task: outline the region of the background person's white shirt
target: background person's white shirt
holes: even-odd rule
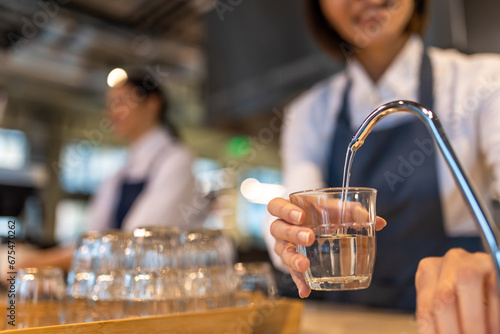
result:
[[[297,98],[288,108],[281,138],[281,149],[285,185],[288,193],[300,190],[325,187],[324,176],[326,171],[337,119],[348,77],[352,79],[352,86],[348,97],[350,105],[350,119],[354,132],[375,108],[389,101],[403,99],[416,101],[418,96],[419,76],[423,43],[419,37],[413,35],[380,80],[375,85],[359,62],[352,60],[343,71],[318,84]],[[465,55],[455,50],[445,50],[430,47],[429,54],[433,70],[434,88],[434,111],[438,116],[458,157],[469,174],[481,197],[489,204],[491,197],[500,195],[500,56],[491,54]],[[448,236],[472,236],[478,233],[471,214],[440,152],[436,152],[439,188],[445,229]],[[416,117],[408,113],[399,113],[388,116],[374,127],[373,132],[398,125]],[[269,232],[270,218],[265,227],[265,237],[273,262],[279,267],[283,268],[281,261],[272,250],[275,241]],[[408,155],[418,148],[408,147]],[[391,194],[377,194],[384,197]],[[403,182],[396,186],[405,186]]]
[[[192,173],[193,158],[189,151],[181,144],[172,138],[164,128],[156,127],[130,146],[129,161],[125,168],[103,183],[92,200],[90,212],[89,230],[103,230],[111,227],[113,223],[123,180],[134,182],[147,181],[146,185],[135,201],[124,219],[122,228],[126,230],[132,230],[137,227],[142,226],[160,225],[186,227],[201,224],[206,208],[200,200],[195,189],[195,180]]]

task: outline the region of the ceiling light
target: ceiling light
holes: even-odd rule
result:
[[[108,75],[107,79],[107,83],[109,87],[113,87],[122,82],[126,80],[128,76],[127,75],[126,71],[121,68],[114,68]]]

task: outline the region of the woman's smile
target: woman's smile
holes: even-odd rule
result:
[[[385,1],[382,3],[373,3],[367,2],[360,11],[353,16],[353,23],[357,26],[362,26],[367,24],[371,22],[378,22],[385,21],[391,13],[392,8],[393,9],[395,1]]]

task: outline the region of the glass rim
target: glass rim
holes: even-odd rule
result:
[[[108,229],[106,230],[100,231],[100,238],[102,239],[106,237],[111,237],[123,239],[127,239],[127,240],[132,238],[132,232],[124,230],[118,229]]]
[[[101,236],[101,232],[96,230],[92,230],[90,231],[86,231],[81,234],[79,238],[80,240],[87,239],[99,239]]]
[[[272,267],[270,262],[264,261],[257,261],[253,262],[238,262],[233,265],[235,271],[238,272],[252,272],[259,271],[259,269],[269,269],[271,273],[272,271]]]
[[[347,188],[343,187],[328,187],[326,188],[318,188],[294,192],[288,195],[290,196],[317,195],[340,194]],[[376,188],[362,187],[348,187],[347,194],[358,193],[372,193],[376,194],[377,192]]]
[[[225,237],[221,229],[214,229],[196,228],[192,228],[194,229],[189,229],[182,232],[181,236],[187,240],[184,241],[189,242],[191,242],[199,240],[207,240],[211,238]]]
[[[173,226],[164,226],[158,225],[160,226],[143,226],[135,228],[132,233],[133,240],[145,239],[164,238],[179,238],[181,233],[180,228]]]
[[[64,273],[63,269],[61,267],[53,266],[42,266],[38,267],[30,267],[20,268],[18,271],[18,276],[29,275],[37,275],[50,276],[54,276],[63,275]]]

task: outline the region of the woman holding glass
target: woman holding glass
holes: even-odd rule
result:
[[[426,0],[309,0],[304,2],[312,32],[322,47],[338,60],[345,61],[345,70],[316,85],[292,103],[285,120],[281,146],[284,170],[284,182],[289,192],[314,188],[341,186],[346,150],[351,137],[365,118],[379,105],[398,99],[417,101],[437,113],[459,157],[482,196],[491,198],[489,190],[500,193],[500,148],[500,113],[496,110],[500,103],[500,88],[495,83],[500,82],[500,57],[493,55],[466,56],[454,50],[443,50],[423,45],[422,37],[428,12]],[[460,247],[472,252],[482,250],[473,219],[444,162],[436,151],[433,141],[422,122],[409,113],[399,113],[386,118],[375,127],[353,161],[350,185],[378,189],[377,213],[388,221],[390,227],[377,234],[377,259],[370,288],[362,291],[336,292],[328,295],[328,299],[379,306],[414,309],[416,300],[414,277],[419,262],[423,257],[442,256],[449,248]],[[311,292],[302,277],[310,262],[295,251],[295,244],[310,245],[315,239],[311,230],[299,226],[303,221],[304,212],[284,199],[275,199],[269,203],[269,211],[277,218],[269,228],[276,241],[268,237],[269,248],[273,246],[280,259],[274,259],[276,264],[284,263],[299,288],[300,296],[305,297]],[[379,229],[385,224],[380,220]]]

